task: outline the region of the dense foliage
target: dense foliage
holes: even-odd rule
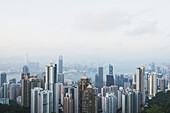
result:
[[[160,92],[155,95],[157,96],[152,99],[147,101],[148,103],[148,108],[147,108],[142,112],[145,113],[170,113],[170,91],[166,92]]]
[[[6,105],[0,104],[0,113],[30,113],[30,108],[25,108],[20,106],[14,101],[10,101],[10,105]]]

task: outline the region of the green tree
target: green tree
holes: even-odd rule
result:
[[[163,112],[162,112],[162,108],[157,105],[152,105],[150,109],[146,109],[148,110],[145,112],[150,113],[165,113]]]

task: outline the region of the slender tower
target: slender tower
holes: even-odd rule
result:
[[[63,74],[63,56],[61,54],[59,57],[59,74]]]
[[[28,65],[28,52],[25,57],[25,65]]]
[[[145,69],[142,65],[141,67],[137,68],[136,73],[136,89],[141,92],[141,101],[144,105],[145,101],[145,96],[144,85],[144,81]]]
[[[51,111],[58,113],[58,105],[59,101],[58,103],[59,99],[59,86],[58,82],[57,69],[57,64],[54,64],[50,63],[50,64],[46,66],[46,78],[45,85],[45,89],[48,90],[52,91],[53,95],[53,110]]]
[[[152,72],[150,76],[150,98],[154,97],[156,95],[157,91],[157,76],[156,72]]]

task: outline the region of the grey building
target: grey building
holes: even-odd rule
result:
[[[101,90],[102,86],[103,88],[103,67],[99,67],[98,70],[98,74],[95,75],[95,87],[97,87],[99,91],[100,94]]]
[[[2,84],[7,82],[7,74],[4,72],[3,71],[0,75],[0,86],[2,86]]]
[[[109,75],[113,75],[113,67],[110,63],[109,66]]]
[[[114,83],[113,75],[106,75],[106,86],[110,86],[115,84]]]
[[[64,74],[59,73],[58,76],[58,82],[64,84]]]
[[[59,66],[59,74],[63,74],[63,56],[61,54],[59,57],[59,64],[58,62]]]
[[[72,94],[70,94],[66,93],[66,96],[64,98],[64,113],[75,113],[73,112],[74,106],[73,108],[74,102],[73,101]]]
[[[13,84],[12,83],[16,84],[16,78],[11,79],[9,80],[9,84]]]
[[[16,98],[16,84],[12,83],[9,88],[9,99],[11,100],[15,100]]]
[[[7,83],[3,83],[2,86],[2,90],[1,88],[2,93],[1,97],[4,98],[9,98],[9,94],[8,96],[9,92],[8,93],[9,85],[8,83]]]

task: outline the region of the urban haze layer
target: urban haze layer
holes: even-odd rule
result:
[[[144,66],[140,66],[136,68],[136,72],[132,73],[128,73],[118,74],[114,73],[114,67],[112,64],[108,64],[108,66],[99,66],[97,67],[89,65],[81,64],[83,65],[78,64],[70,65],[69,66],[65,65],[63,67],[64,62],[62,54],[58,59],[58,63],[50,63],[45,66],[43,71],[40,68],[38,62],[32,62],[28,60],[28,54],[25,57],[25,63],[23,66],[21,75],[17,72],[9,70],[0,74],[0,86],[1,84],[0,93],[0,103],[10,105],[10,101],[11,102],[15,101],[18,105],[23,107],[23,109],[27,109],[27,112],[34,113],[139,113],[145,111],[143,110],[149,106],[146,100],[151,99],[156,96],[157,92],[166,92],[170,90],[169,71],[170,66],[166,64],[156,64],[153,62],[145,67]],[[104,74],[105,70],[107,74]]]

